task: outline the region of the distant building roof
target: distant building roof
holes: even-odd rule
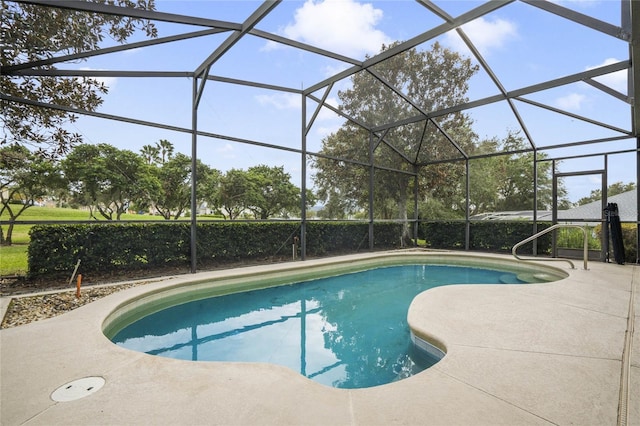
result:
[[[637,196],[636,189],[608,197],[608,203],[617,203],[618,207],[620,220],[623,222],[636,222],[638,209]],[[564,220],[579,219],[583,220],[588,219],[600,220],[603,216],[601,199],[593,202],[576,207],[571,209],[558,211],[558,218]]]
[[[477,214],[470,217],[470,220],[526,220],[533,221],[533,210],[525,210],[523,211],[510,211],[490,212]],[[537,216],[538,220],[551,220],[551,211],[538,211]]]
[[[558,219],[563,220],[578,220],[582,221],[587,220],[600,221],[604,216],[602,210],[601,200],[598,200],[593,202],[569,209],[565,210],[558,210]],[[624,222],[636,222],[638,209],[637,192],[635,189],[630,191],[608,197],[608,203],[616,203],[618,206],[620,221]],[[471,220],[533,220],[533,210],[526,211],[510,211],[490,212],[478,214],[470,217]],[[537,211],[537,220],[542,221],[552,221],[552,211]]]

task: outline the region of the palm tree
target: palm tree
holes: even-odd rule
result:
[[[161,139],[156,145],[159,151],[161,163],[163,164],[167,161],[172,157],[174,151],[174,147],[172,143],[165,139]]]
[[[140,150],[141,154],[147,163],[147,164],[151,164],[159,162],[160,158],[160,148],[157,146],[148,145],[144,145]]]

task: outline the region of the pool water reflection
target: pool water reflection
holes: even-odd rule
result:
[[[409,305],[415,296],[426,289],[442,285],[466,283],[521,283],[513,273],[468,267],[435,265],[402,265],[375,269],[295,284],[204,299],[171,307],[145,317],[122,329],[111,340],[120,346],[155,355],[185,360],[202,361],[266,362],[287,366],[307,377],[325,385],[342,388],[363,388],[389,383],[415,374],[434,364],[438,360],[413,347],[406,318]]]

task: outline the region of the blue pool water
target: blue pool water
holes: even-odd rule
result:
[[[171,307],[145,317],[123,328],[111,339],[119,346],[160,356],[186,360],[264,362],[284,365],[317,382],[338,388],[363,388],[389,383],[415,374],[434,364],[438,360],[413,347],[406,318],[409,305],[415,296],[426,289],[449,284],[472,283],[521,283],[513,273],[467,267],[435,265],[402,265],[375,269],[295,284],[204,299]]]

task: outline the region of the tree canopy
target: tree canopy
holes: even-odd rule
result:
[[[291,176],[285,172],[283,167],[271,167],[264,165],[259,165],[248,168],[247,173],[252,186],[251,194],[252,198],[249,204],[248,209],[252,211],[256,219],[266,219],[272,216],[286,216],[289,212],[300,211],[300,189],[291,183]]]
[[[166,219],[177,219],[183,215],[190,206],[191,198],[191,171],[192,165],[191,158],[181,153],[179,153],[151,170],[159,182],[159,191],[149,195],[149,202],[157,212]],[[220,172],[210,167],[198,160],[196,164],[197,182],[196,200],[201,202],[215,199],[215,190],[220,178]]]
[[[441,189],[455,186],[464,172],[464,165],[441,164],[423,165],[430,161],[461,158],[460,150],[472,146],[478,137],[471,131],[471,119],[463,113],[455,112],[432,120],[392,127],[389,131],[373,135],[362,126],[382,126],[415,116],[420,112],[450,107],[467,100],[468,80],[479,70],[470,60],[436,43],[428,50],[412,49],[379,64],[370,71],[363,71],[352,76],[352,87],[337,94],[342,102],[341,109],[354,121],[347,121],[338,131],[324,138],[322,152],[330,158],[318,157],[313,162],[317,171],[315,178],[319,198],[325,201],[330,208],[351,210],[368,207],[369,149],[372,142],[374,164],[378,167],[375,172],[374,216],[381,218],[395,217],[407,220],[407,202],[416,174],[420,172],[420,186],[432,195],[437,195]],[[389,87],[403,88],[401,95]],[[357,164],[337,160],[333,158],[351,160]]]
[[[526,142],[519,133],[510,132],[504,139],[493,138],[480,142],[477,149],[478,153],[496,153],[507,152],[509,153],[472,160],[470,166],[470,215],[486,212],[500,211],[533,210],[534,194],[536,187],[534,180],[534,152],[526,152]],[[537,179],[537,208],[543,210],[552,209],[552,183],[551,162],[538,162]],[[567,193],[564,187],[560,182],[557,195],[562,199]],[[538,154],[538,160],[546,158],[545,154]]]
[[[620,181],[612,184],[608,186],[607,191],[607,196],[609,197],[636,189],[636,185],[634,182],[624,183]],[[596,201],[600,201],[602,198],[602,192],[599,188],[591,191],[589,196],[579,199],[576,203],[577,206],[582,205],[590,203]]]
[[[140,155],[128,150],[120,150],[108,144],[91,145],[87,144],[80,144],[62,162],[62,167],[64,174],[70,185],[70,191],[79,204],[94,207],[101,217],[110,220],[119,220],[122,214],[126,212],[136,200],[149,198],[149,194],[159,192],[159,184],[150,172],[149,167]]]
[[[290,174],[286,173],[282,166],[257,165],[245,171],[240,169],[232,169],[228,171],[221,177],[215,204],[224,212],[226,217],[230,219],[236,219],[244,212],[251,211],[255,219],[267,219],[271,217],[286,217],[291,214],[299,215],[301,204],[300,189],[292,183]],[[307,196],[314,200],[313,194],[308,191]]]
[[[13,224],[26,209],[36,204],[40,199],[64,186],[63,180],[56,163],[40,156],[35,155],[26,148],[18,145],[11,145],[0,149],[0,200],[1,204],[0,213],[6,213],[10,217],[6,235],[0,229],[0,244],[11,245],[12,239]]]
[[[121,44],[138,30],[142,30],[150,37],[157,37],[157,31],[152,22],[134,18],[78,11],[52,7],[1,1],[1,19],[3,23],[3,45],[2,68],[27,63],[33,63],[64,55],[75,54],[98,49],[106,36]],[[65,111],[28,105],[23,103],[3,101],[2,127],[4,132],[1,144],[17,144],[30,147],[33,152],[55,157],[63,154],[82,141],[82,135],[68,132],[64,127],[66,123],[75,121],[77,117]],[[108,92],[108,87],[98,79],[88,78],[63,78],[44,76],[4,76],[0,81],[0,91],[9,96],[69,107],[94,111],[102,104],[102,96]],[[88,0],[100,3],[108,3],[126,7],[150,10],[155,10],[154,0]],[[40,64],[41,69],[56,69],[52,64]]]
[[[316,169],[315,182],[319,198],[324,201],[323,217],[341,218],[369,208],[369,183],[372,161],[374,165],[373,186],[373,218],[407,220],[409,210],[408,201],[417,189],[421,217],[425,219],[465,218],[466,208],[466,158],[470,158],[470,215],[486,211],[511,210],[532,210],[535,190],[534,175],[535,154],[518,132],[510,131],[503,140],[496,137],[482,140],[473,131],[471,117],[460,111],[420,121],[413,119],[419,114],[453,107],[467,101],[468,80],[479,70],[470,59],[434,43],[429,50],[412,49],[353,76],[350,89],[338,92],[342,110],[350,118],[336,131],[323,140],[322,156],[314,159],[313,164]],[[552,185],[550,162],[537,162],[537,208],[547,209],[551,207]],[[561,186],[559,193],[561,197],[566,193]],[[372,131],[366,128],[376,128],[384,130]],[[545,154],[537,154],[539,161]]]

